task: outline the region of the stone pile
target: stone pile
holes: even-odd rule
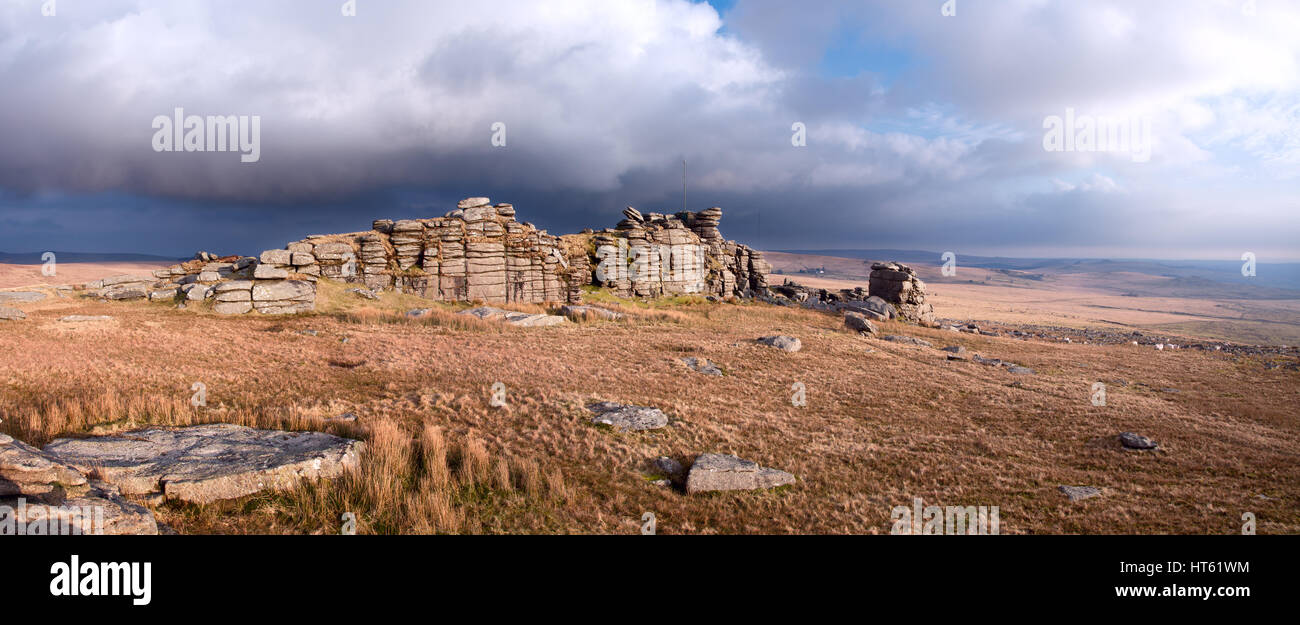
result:
[[[287,249],[265,250],[259,257],[218,257],[206,252],[199,252],[193,260],[153,272],[155,280],[148,288],[147,296],[151,301],[212,302],[213,311],[219,314],[236,315],[256,311],[263,314],[292,314],[315,310],[315,281],[322,271],[313,254]]]
[[[590,283],[611,288],[620,296],[652,297],[681,294],[700,294],[721,296],[741,296],[765,292],[768,286],[767,277],[772,268],[759,252],[739,243],[725,240],[718,229],[723,210],[714,206],[698,213],[685,211],[672,215],[642,212],[628,206],[616,228],[584,235],[569,235],[590,238],[596,269]]]
[[[315,282],[320,278],[359,283],[375,291],[393,289],[441,301],[477,301],[489,304],[520,303],[581,303],[583,285],[611,286],[620,296],[655,296],[694,293],[719,297],[766,294],[769,266],[759,251],[723,238],[718,229],[722,211],[715,207],[696,213],[684,211],[671,216],[628,208],[617,228],[559,238],[517,219],[514,206],[479,197],[460,200],[456,209],[439,218],[373,221],[369,232],[334,235],[314,235],[253,257],[219,256],[200,251],[192,260],[154,272],[153,277],[119,276],[83,285],[88,295],[113,300],[146,298],[162,302],[210,302],[219,314],[290,314],[315,310]]]
[[[438,218],[393,221],[384,219],[374,221],[370,232],[324,238],[311,237],[297,244],[312,244],[324,277],[363,282],[369,289],[396,289],[431,299],[447,301],[481,301],[487,303],[533,303],[578,301],[572,297],[578,290],[571,287],[567,256],[559,249],[559,239],[528,223],[516,222],[514,206],[502,203],[493,205],[487,197],[462,199],[456,209]]]
[[[900,263],[886,262],[877,262],[872,264],[869,287],[869,295],[878,297],[894,305],[900,318],[910,322],[934,326],[935,322],[932,306],[926,302],[925,284],[916,276],[914,269]]]

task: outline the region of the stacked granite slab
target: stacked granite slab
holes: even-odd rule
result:
[[[868,295],[878,297],[894,305],[900,317],[911,322],[929,325],[935,323],[932,305],[926,301],[926,286],[916,275],[912,268],[904,264],[891,262],[877,262],[872,264]]]
[[[715,207],[696,213],[686,211],[670,216],[657,213],[643,213],[632,207],[623,210],[624,218],[617,226],[591,235],[597,266],[592,283],[609,287],[621,296],[653,297],[678,294],[744,295],[767,290],[767,275],[771,269],[760,253],[748,247],[723,238],[718,228],[723,210]]]
[[[438,218],[393,221],[384,219],[374,221],[370,232],[331,237],[324,257],[319,243],[314,250],[325,277],[363,282],[371,289],[393,288],[435,300],[533,303],[570,301],[575,292],[581,293],[570,284],[570,266],[558,247],[559,239],[529,224],[516,221],[512,204],[493,204],[487,197],[462,199],[456,209]],[[355,269],[339,272],[329,268],[332,262],[345,267],[350,260]]]
[[[321,271],[311,246],[290,243],[289,248],[265,251],[258,257],[216,257],[203,251],[193,260],[154,272],[155,281],[147,292],[151,301],[212,302],[212,310],[218,314],[235,315],[256,311],[263,314],[292,314],[315,310],[315,281]]]

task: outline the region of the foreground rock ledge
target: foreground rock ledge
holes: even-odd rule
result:
[[[707,453],[699,456],[693,464],[687,477],[686,490],[688,494],[713,491],[747,490],[766,489],[795,483],[795,476],[783,471],[762,467],[755,463],[734,456],[712,453]]]
[[[265,490],[283,490],[291,488],[301,480],[338,477],[347,469],[356,467],[364,444],[358,441],[316,432],[291,432],[260,430],[232,424],[216,424],[179,428],[149,428],[115,435],[82,439],[58,439],[43,448],[47,454],[86,473],[93,472],[128,495],[142,495],[161,491],[165,498],[198,504],[241,497]]]

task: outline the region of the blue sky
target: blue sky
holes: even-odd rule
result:
[[[723,234],[766,249],[909,248],[987,255],[1234,259],[1251,250],[1264,261],[1300,258],[1300,31],[1300,5],[1259,1],[1253,14],[1233,0],[1175,1],[957,0],[958,15],[944,18],[939,0],[822,2],[645,0],[637,2],[488,0],[465,4],[359,0],[357,17],[345,17],[329,2],[105,0],[91,4],[60,3],[58,16],[42,17],[39,0],[17,0],[0,5],[0,136],[0,251],[56,249],[188,255],[198,248],[246,254],[319,232],[359,230],[375,218],[441,215],[463,196],[482,195],[516,204],[522,217],[558,233],[614,225],[623,206],[675,211],[680,203],[680,161],[690,161],[691,208],[724,207]],[[246,164],[230,153],[154,152],[152,120],[179,107],[195,115],[258,115],[261,158]],[[1150,155],[1141,161],[1132,150],[1046,151],[1044,125],[1069,111],[1080,117],[1151,121]],[[500,122],[509,130],[506,146],[491,145],[489,128]],[[795,123],[806,127],[806,146],[792,145]]]

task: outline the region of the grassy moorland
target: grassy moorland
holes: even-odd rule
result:
[[[453,314],[462,307],[389,293],[376,303],[347,294],[340,285],[324,284],[318,314],[284,318],[230,317],[150,303],[111,303],[55,298],[24,307],[30,318],[0,326],[0,431],[38,445],[60,436],[121,431],[142,425],[217,422],[326,431],[369,441],[360,471],[339,480],[207,506],[162,504],[157,519],[183,533],[337,533],[343,512],[356,513],[359,532],[541,533],[633,533],[645,512],[655,512],[659,533],[889,533],[891,509],[921,497],[927,504],[999,506],[1002,533],[1240,533],[1242,512],[1256,513],[1259,533],[1300,532],[1300,371],[1265,367],[1264,359],[1190,350],[1156,352],[1147,346],[1070,344],[975,335],[885,323],[882,334],[905,334],[1031,367],[1037,372],[1027,377],[968,361],[947,361],[943,351],[857,336],[830,314],[750,303],[710,303],[696,297],[637,303],[594,293],[591,299],[629,313],[626,320],[520,330]],[[776,491],[694,495],[653,484],[652,459],[668,455],[687,465],[703,451],[729,453],[796,474],[799,483]],[[624,434],[591,425],[585,403],[606,400],[660,407],[673,419],[663,430]],[[1114,438],[1121,431],[1136,431],[1161,442],[1156,452],[1126,452]],[[800,337],[804,349],[793,355],[753,343],[756,337],[779,333]],[[708,357],[728,373],[720,379],[691,372],[678,361],[685,356]],[[1056,488],[1061,484],[1099,486],[1104,495],[1072,504]],[[1092,406],[1089,389],[1097,380],[1110,383],[1107,406]],[[56,321],[69,314],[112,315],[112,321],[71,324]],[[207,385],[207,406],[190,406],[195,381]],[[490,406],[494,383],[507,387],[505,407]],[[807,387],[806,407],[790,402],[796,381]],[[411,308],[434,308],[425,318],[407,318]],[[330,421],[345,412],[357,415],[356,421]]]

